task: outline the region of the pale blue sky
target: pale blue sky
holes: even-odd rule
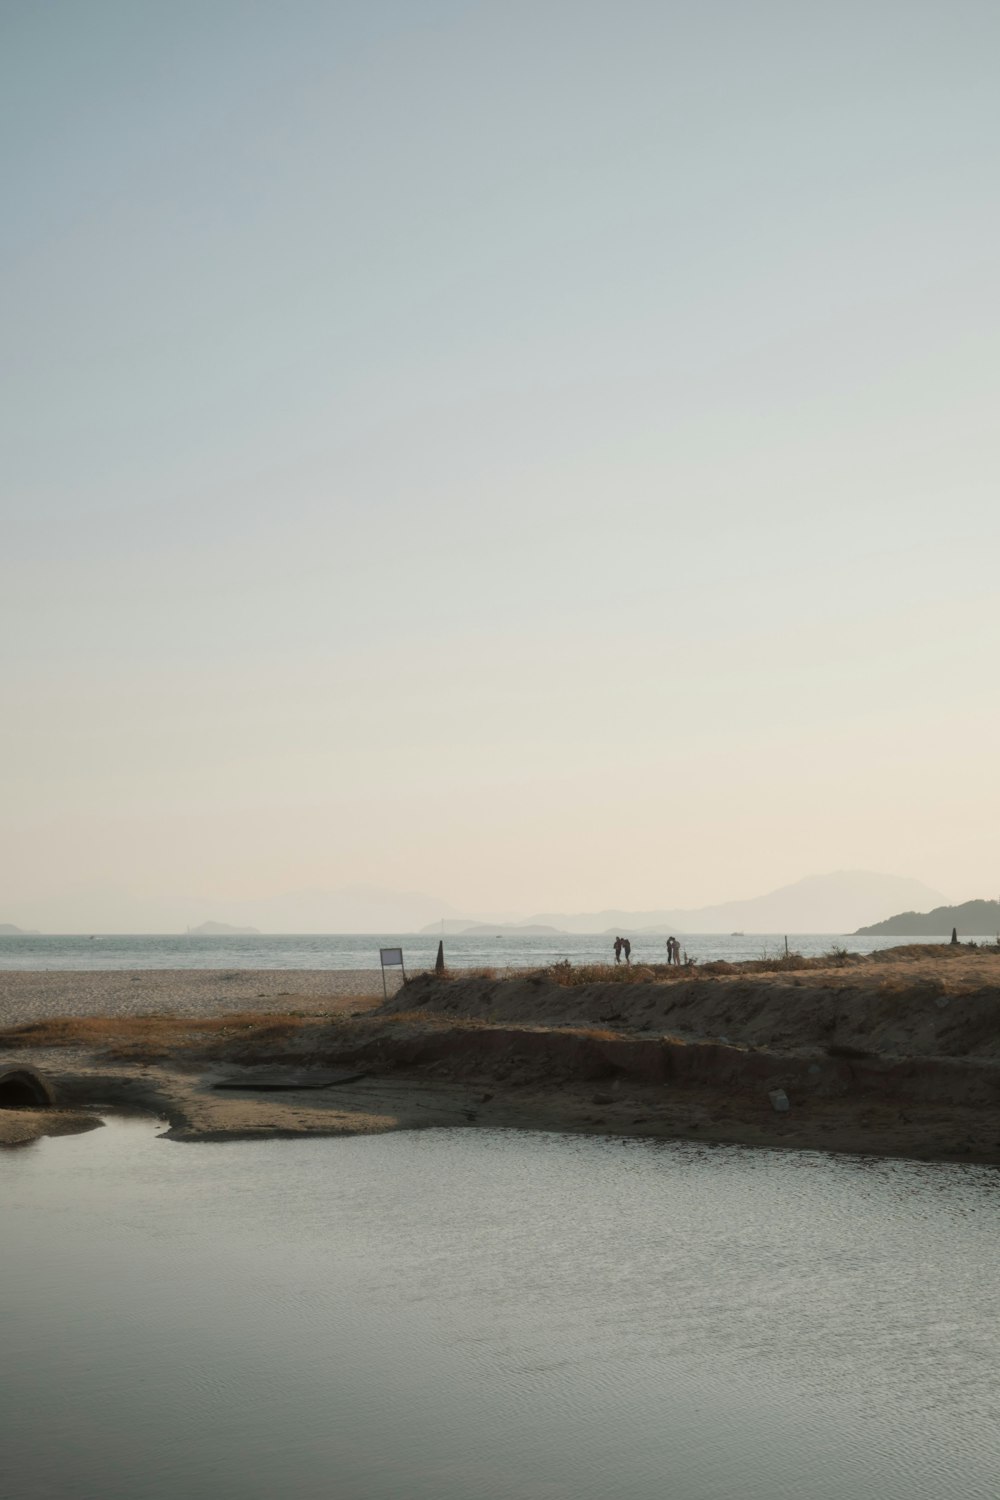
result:
[[[0,887],[0,919],[61,927],[174,925],[181,894],[221,914],[226,900],[354,879],[428,890],[471,910],[688,905],[754,893],[813,870],[865,866],[916,876],[958,898],[995,891],[998,480],[999,12],[993,3],[398,3],[38,3],[0,2],[2,601],[7,872]]]

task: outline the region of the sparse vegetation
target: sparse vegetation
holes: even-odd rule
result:
[[[550,981],[560,986],[571,987],[595,984],[622,984],[647,983],[666,978],[681,971],[669,969],[666,964],[646,965],[584,964],[574,965],[567,960],[562,960],[539,972]]]
[[[409,975],[399,989],[398,994],[411,986],[425,981],[429,971],[437,982],[451,982],[473,979],[491,981],[504,977],[504,973],[493,967],[457,968],[446,965],[444,970],[422,971]]]
[[[785,947],[772,954],[768,951],[766,944],[762,951],[760,958],[753,966],[756,972],[791,970],[796,970],[815,965],[816,960],[811,960],[794,950],[788,950],[786,941]]]
[[[306,1025],[329,1020],[329,1016],[300,1013],[277,1015],[239,1013],[193,1020],[167,1015],[136,1017],[58,1017],[19,1025],[0,1032],[0,1046],[10,1050],[78,1046],[113,1048],[116,1056],[135,1055],[127,1049],[145,1049],[163,1054],[163,1050],[197,1046],[219,1039],[249,1039],[274,1040],[287,1038]]]

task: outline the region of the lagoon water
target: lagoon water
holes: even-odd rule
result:
[[[186,1145],[162,1141],[150,1121],[117,1119],[89,1135],[47,1141],[0,1156],[0,1322],[2,1341],[0,1495],[11,1500],[529,1500],[994,1500],[1000,1488],[1000,1278],[1000,1175],[987,1168],[512,1132],[434,1131],[367,1138]]]

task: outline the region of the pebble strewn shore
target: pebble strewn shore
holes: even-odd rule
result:
[[[382,978],[379,970],[178,970],[60,971],[9,971],[0,973],[0,1027],[62,1016],[140,1016],[156,1014],[197,1017],[244,1011],[339,1011],[367,998],[382,998]],[[402,983],[398,974],[385,976],[390,994]]]

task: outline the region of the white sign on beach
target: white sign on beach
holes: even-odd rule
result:
[[[400,967],[402,971],[404,984],[406,980],[402,949],[396,946],[395,948],[380,948],[380,959],[383,982],[383,989],[384,997],[387,998],[387,990],[384,970],[388,967]]]

